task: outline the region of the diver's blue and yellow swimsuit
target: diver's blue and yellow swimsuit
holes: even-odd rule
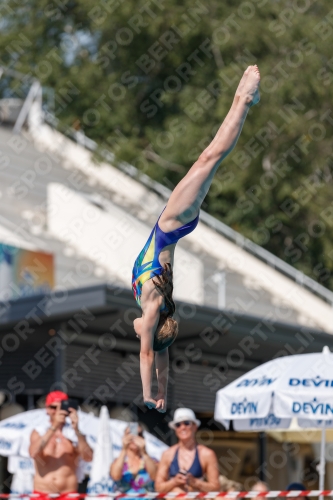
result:
[[[192,232],[197,226],[199,219],[199,214],[195,219],[176,230],[166,233],[161,230],[158,224],[161,214],[152,231],[144,247],[137,258],[134,264],[132,278],[132,287],[135,299],[139,306],[141,307],[141,301],[142,287],[145,282],[154,277],[162,274],[164,270],[159,261],[159,256],[160,254],[166,246],[174,244],[181,238]]]

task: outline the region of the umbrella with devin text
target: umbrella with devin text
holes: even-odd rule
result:
[[[325,466],[325,440],[326,428],[333,428],[333,355],[326,346],[321,353],[313,353],[281,357],[265,363],[245,374],[217,392],[215,408],[215,419],[220,422],[228,428],[232,419],[235,430],[242,431],[248,430],[259,431],[282,429],[289,429],[292,419],[296,418],[299,426],[304,429],[315,428],[321,429],[321,455],[319,471],[320,480],[319,489],[324,490]]]

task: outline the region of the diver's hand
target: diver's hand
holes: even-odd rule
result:
[[[167,404],[166,401],[166,396],[162,394],[157,394],[156,398],[156,410],[160,412],[161,413],[165,413]]]
[[[150,397],[149,398],[145,397],[144,398],[144,404],[150,409],[155,409],[157,405],[157,401],[154,399]]]
[[[144,404],[150,409],[155,409],[161,413],[165,413],[166,411],[166,401],[164,397],[160,397],[159,394],[155,399],[151,398],[144,398]]]

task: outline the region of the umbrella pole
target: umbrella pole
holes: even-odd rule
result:
[[[264,432],[260,432],[259,435],[259,477],[260,481],[266,481],[266,436]]]
[[[321,442],[320,460],[319,469],[319,488],[322,492],[325,488],[325,454],[326,434],[325,423],[324,421],[322,429]],[[324,496],[320,496],[320,500],[324,500]]]

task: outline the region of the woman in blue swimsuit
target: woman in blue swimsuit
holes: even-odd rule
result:
[[[173,279],[172,272],[175,246],[179,239],[193,231],[198,223],[200,207],[208,191],[219,165],[235,146],[246,118],[249,108],[259,101],[259,92],[260,74],[257,66],[248,66],[239,84],[230,110],[213,140],[200,156],[185,176],[174,189],[166,206],[153,229],[146,244],[135,261],[133,269],[132,286],[135,298],[142,311],[142,317],[134,320],[134,328],[137,335],[141,340],[140,359],[140,369],[142,381],[144,402],[150,408],[155,408],[161,412],[166,412],[166,398],[168,371],[168,348],[176,338],[179,326],[173,317],[175,306],[172,296],[173,288]],[[154,352],[159,391],[154,399],[151,394],[152,372],[154,361]]]
[[[178,443],[171,447],[163,453],[160,461],[155,480],[155,488],[157,492],[161,493],[178,492],[176,493],[192,491],[200,492],[219,491],[219,468],[215,452],[206,446],[197,443],[196,438],[196,433],[200,423],[196,418],[194,412],[188,408],[179,408],[175,411],[173,421],[169,422],[169,427],[175,431]]]

